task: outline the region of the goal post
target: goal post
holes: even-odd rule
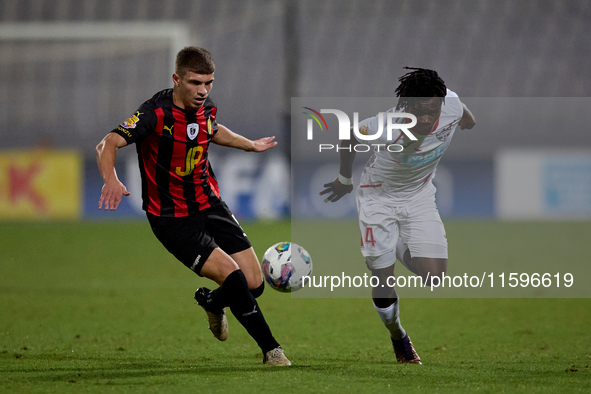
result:
[[[0,23],[0,41],[51,40],[82,40],[105,39],[170,39],[170,64],[174,66],[176,54],[184,47],[190,45],[190,28],[185,22],[173,22],[53,22]]]
[[[127,22],[34,22],[0,23],[0,67],[3,71],[0,77],[0,123],[11,127],[0,128],[0,135],[4,148],[19,148],[44,145],[82,149],[86,152],[92,152],[98,136],[113,128],[113,124],[126,118],[145,100],[157,91],[170,86],[176,55],[185,46],[199,44],[187,23],[174,21]]]

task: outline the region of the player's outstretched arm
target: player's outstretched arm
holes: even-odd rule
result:
[[[463,115],[458,124],[461,129],[470,129],[474,127],[475,123],[475,119],[473,115],[470,110],[466,107],[466,105],[462,103],[463,109]]]
[[[263,138],[253,141],[245,137],[233,132],[226,127],[218,123],[218,132],[212,137],[211,141],[218,145],[240,149],[245,151],[262,152],[274,147],[278,144],[277,143],[274,136]]]
[[[104,210],[116,210],[124,194],[126,196],[130,195],[125,186],[119,180],[116,173],[115,166],[116,150],[127,145],[126,139],[115,133],[110,133],[96,146],[96,155],[98,168],[104,183],[104,185],[101,191],[101,196],[99,200],[98,209],[101,209],[104,203]]]
[[[335,202],[341,199],[345,195],[349,193],[353,190],[352,176],[352,172],[355,155],[354,149],[351,149],[351,145],[350,141],[342,140],[340,145],[341,145],[340,155],[340,167],[339,176],[334,180],[324,185],[325,189],[318,194],[322,195],[330,193],[328,197],[324,201],[325,203],[330,202]]]

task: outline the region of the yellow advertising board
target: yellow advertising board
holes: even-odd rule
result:
[[[0,220],[41,219],[76,219],[80,217],[82,205],[82,178],[83,158],[77,151],[62,151],[38,149],[39,150],[22,150],[0,151]]]

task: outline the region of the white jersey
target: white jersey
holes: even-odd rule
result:
[[[386,194],[388,198],[398,200],[402,203],[412,200],[423,189],[431,187],[438,163],[450,143],[458,123],[463,115],[463,107],[458,95],[448,89],[445,101],[442,105],[440,117],[428,135],[413,134],[419,140],[413,141],[400,130],[394,130],[392,134],[393,141],[386,141],[385,131],[378,141],[373,139],[372,144],[399,144],[405,148],[400,152],[389,152],[384,145],[378,146],[374,148],[375,153],[366,164],[363,171],[359,187],[370,193],[379,191]],[[359,122],[359,128],[362,134],[372,135],[377,133],[379,126],[378,122],[380,117],[377,115]],[[381,117],[383,130],[386,131],[386,124],[387,114]],[[399,123],[406,122],[406,118],[396,118]],[[385,112],[404,112],[393,108]]]

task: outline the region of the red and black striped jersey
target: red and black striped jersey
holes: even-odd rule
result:
[[[208,147],[212,137],[217,133],[218,128],[216,120],[217,108],[209,96],[201,107],[197,110],[186,111],[173,104],[172,89],[167,89],[159,92],[140,106],[137,112],[112,131],[122,136],[128,144],[135,143],[138,155],[142,184],[143,209],[153,215],[165,217],[178,217],[187,216],[221,202],[217,182],[208,159]]]

